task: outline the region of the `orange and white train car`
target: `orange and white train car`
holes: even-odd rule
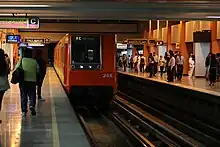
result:
[[[72,35],[68,34],[62,38],[57,45],[54,51],[54,66],[57,73],[61,81],[74,104],[79,105],[94,105],[100,108],[104,108],[108,106],[114,95],[116,88],[117,84],[116,79],[116,49],[115,34],[76,34]]]

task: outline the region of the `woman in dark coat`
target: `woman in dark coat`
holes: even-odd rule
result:
[[[212,54],[211,57],[210,65],[209,72],[209,78],[210,84],[208,85],[214,85],[214,84],[216,81],[216,75],[217,77],[216,73],[217,69],[216,70],[217,64],[217,62],[215,54]]]

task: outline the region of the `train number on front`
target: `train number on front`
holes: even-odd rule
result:
[[[104,74],[103,73],[102,78],[112,78],[112,74]]]

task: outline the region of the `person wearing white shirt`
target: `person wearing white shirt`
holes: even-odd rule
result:
[[[158,71],[158,57],[155,52],[153,52],[154,62],[154,77]]]
[[[165,61],[163,57],[161,56],[160,55],[159,63],[161,76],[162,78],[163,74],[165,65]]]
[[[144,72],[145,71],[146,59],[141,53],[140,58],[140,72]]]
[[[192,77],[194,72],[195,66],[195,57],[196,56],[192,55],[190,60],[189,61],[189,73],[188,74],[190,78]]]
[[[174,76],[173,75],[174,71],[172,70],[175,70],[175,61],[174,54],[171,50],[170,55],[170,59],[168,65],[168,82],[173,82],[174,80]]]
[[[176,58],[177,70],[177,79],[180,80],[182,79],[183,70],[184,66],[184,58],[181,54],[181,53],[180,51]]]

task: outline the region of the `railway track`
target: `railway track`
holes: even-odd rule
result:
[[[179,136],[189,141],[191,145],[196,146],[220,146],[220,144],[219,137],[220,137],[218,128],[215,128],[189,115],[164,104],[158,103],[152,106],[141,102],[134,98],[130,97],[122,92],[118,92],[118,97],[117,95],[115,101],[124,105],[126,105],[122,103],[130,103],[130,108],[127,110],[131,111],[135,111],[130,109],[135,109],[142,108],[138,110],[139,112],[148,116],[148,120],[154,120],[158,123],[161,123],[161,125],[171,130]],[[177,128],[179,130],[177,130],[173,128]],[[160,118],[159,120],[156,118]],[[148,103],[151,104],[151,102]]]
[[[98,110],[94,109],[88,109],[84,107],[82,108],[83,107],[79,108],[76,108],[76,111],[83,127],[86,132],[92,146],[95,147],[123,147],[121,146],[130,147],[134,147],[137,145],[134,145],[128,137],[115,125],[113,121],[106,116],[98,112]]]

